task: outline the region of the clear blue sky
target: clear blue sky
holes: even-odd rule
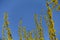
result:
[[[18,28],[19,20],[20,22],[20,17],[22,17],[23,22],[23,26],[26,26],[27,27],[27,31],[31,30],[35,28],[34,15],[34,13],[37,13],[39,15],[45,15],[46,13],[46,5],[45,7],[46,1],[44,0],[0,0],[0,38],[2,35],[2,27],[3,23],[4,19],[3,21],[4,13],[5,12],[7,11],[8,13],[8,19],[10,23],[9,26],[11,28],[12,34],[14,40],[19,40],[18,31],[17,33]],[[57,32],[60,32],[60,12],[57,12],[55,9],[53,12],[53,19],[55,23],[55,28],[57,31],[56,30],[57,37],[60,38],[60,34]],[[44,24],[46,24],[43,18],[43,23],[42,23],[44,30],[44,34],[45,40],[49,40],[48,37],[49,39],[48,35],[48,31],[46,30],[48,30],[46,25]],[[41,10],[43,7],[44,11],[42,13]],[[60,1],[59,2],[60,4]],[[59,40],[60,40],[60,39],[59,39]]]

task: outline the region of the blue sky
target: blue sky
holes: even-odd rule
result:
[[[46,1],[44,0],[0,0],[0,38],[2,35],[1,31],[2,33],[2,26],[4,22],[3,16],[4,18],[4,12],[6,12],[7,10],[8,14],[8,19],[10,24],[9,25],[10,29],[11,28],[12,35],[14,40],[19,40],[18,31],[17,33],[18,27],[18,25],[21,17],[22,17],[23,25],[24,26],[28,27],[27,28],[27,31],[31,30],[35,28],[34,16],[34,12],[35,13],[39,15],[43,15],[42,16],[46,14],[46,8],[45,4],[46,6]],[[60,29],[60,23],[59,25],[60,19],[60,12],[58,10],[58,13],[55,9],[53,12],[53,19],[55,23],[55,29],[57,30],[56,33],[58,38],[60,37],[60,33],[59,35]],[[43,18],[43,23],[42,23],[44,31],[44,34],[45,40],[49,40],[48,37],[48,31],[46,30],[48,30],[44,19]],[[43,7],[44,11],[42,13],[41,10]],[[60,2],[59,3],[60,5]],[[59,40],[60,40],[60,39],[59,38]]]

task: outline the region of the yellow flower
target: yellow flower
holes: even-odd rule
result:
[[[50,19],[52,18],[52,10],[48,5],[48,9],[47,12]]]

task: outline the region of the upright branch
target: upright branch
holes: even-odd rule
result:
[[[32,32],[29,32],[29,40],[33,40],[32,36]]]
[[[24,39],[27,40],[28,40],[28,37],[25,26],[23,29],[24,35]]]
[[[48,28],[49,36],[50,40],[57,40],[54,27],[54,22],[52,18],[52,10],[49,5],[48,7],[47,5],[47,9],[48,21],[47,23],[50,23],[48,24]]]
[[[22,40],[22,20],[20,20],[19,27],[18,28],[18,32],[20,39],[18,40]]]
[[[38,23],[37,15],[36,14],[34,15],[36,26],[38,31],[39,37],[40,40],[44,40],[43,32],[42,23],[42,16],[40,16],[40,23]]]
[[[8,18],[7,11],[4,16],[4,27],[7,31],[8,36],[8,40],[13,40],[12,37],[10,29],[8,26],[9,22],[8,23]]]
[[[40,40],[44,40],[44,37],[42,25],[42,16],[40,16],[40,23],[39,28],[40,26],[39,30],[40,38],[39,36]]]

